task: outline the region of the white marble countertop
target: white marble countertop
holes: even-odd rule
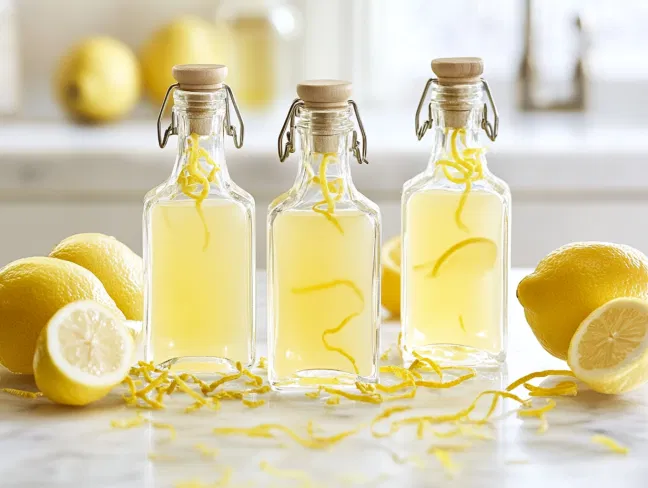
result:
[[[124,406],[117,391],[98,404],[83,408],[67,408],[51,404],[45,399],[25,400],[5,395],[0,396],[0,487],[102,487],[119,488],[180,486],[183,481],[200,480],[207,486],[309,486],[422,487],[426,486],[473,487],[588,487],[603,486],[644,487],[648,476],[648,388],[619,397],[608,397],[582,389],[578,396],[558,399],[558,407],[547,414],[550,429],[544,434],[537,433],[537,419],[520,420],[516,415],[503,415],[516,407],[508,400],[493,425],[494,441],[472,441],[472,447],[452,455],[459,471],[451,478],[434,456],[425,453],[431,445],[466,443],[456,439],[439,439],[428,430],[423,440],[417,440],[414,429],[405,429],[392,437],[374,440],[366,429],[325,451],[304,449],[283,435],[276,439],[215,436],[213,427],[248,427],[267,422],[281,422],[305,434],[306,423],[311,419],[327,436],[368,422],[386,407],[341,401],[338,406],[325,406],[324,401],[273,393],[265,396],[269,403],[252,411],[236,401],[224,402],[220,411],[182,412],[187,399],[170,402],[166,411],[146,411],[153,421],[174,424],[178,437],[170,442],[168,432],[148,425],[126,430],[112,429],[110,420],[134,418],[135,411]],[[395,402],[387,406],[410,404],[425,414],[453,413],[469,405],[480,390],[501,388],[526,373],[548,368],[565,368],[565,364],[544,352],[531,334],[513,291],[525,270],[515,270],[512,277],[512,289],[509,358],[502,370],[479,373],[478,377],[450,390],[419,390],[416,400]],[[314,483],[275,478],[259,469],[262,460],[277,468],[308,471]],[[628,455],[615,454],[589,440],[596,433],[608,434],[631,449]],[[33,387],[29,379],[0,371],[0,387]],[[386,322],[382,327],[383,350],[396,339],[398,324]],[[215,457],[204,457],[192,447],[200,443],[220,451]],[[230,485],[207,485],[218,480],[228,466],[234,471]],[[393,460],[391,452],[411,461],[400,464]],[[259,300],[259,317],[263,317],[263,300]],[[487,408],[481,403],[477,414]]]

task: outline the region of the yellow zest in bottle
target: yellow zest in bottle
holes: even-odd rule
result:
[[[364,309],[365,302],[362,292],[356,284],[349,280],[334,280],[329,282],[308,286],[301,288],[294,288],[292,293],[299,294],[314,292],[332,288],[339,286],[348,286],[357,295],[361,303],[361,307],[360,311],[352,313],[345,317],[337,326],[325,330],[322,335],[322,341],[326,349],[333,352],[337,352],[349,360],[356,375],[360,373],[357,366],[356,361],[349,353],[340,348],[330,345],[326,337],[329,335],[337,333],[341,330],[352,320],[360,315]]]
[[[598,434],[591,437],[591,441],[604,446],[611,450],[612,452],[625,455],[629,453],[629,448],[621,445],[616,441],[609,436],[603,435]]]
[[[209,194],[210,185],[215,179],[216,172],[220,170],[220,168],[205,149],[200,147],[199,135],[193,132],[187,141],[187,155],[185,164],[177,178],[177,182],[183,194],[195,200],[196,204],[196,208],[204,227],[205,233],[205,241],[202,250],[206,250],[209,244],[210,234],[204,215],[202,208],[202,203]],[[207,171],[201,163],[203,159],[207,167]]]
[[[4,392],[8,394],[22,398],[30,399],[34,399],[39,398],[43,396],[42,392],[33,392],[12,388],[2,388],[0,391]]]
[[[493,247],[493,256],[498,248],[495,243],[490,239],[482,237],[472,237],[474,238],[469,238],[456,243],[449,248],[435,261],[424,263],[414,266],[414,269],[417,270],[432,267],[432,268],[428,276],[433,278],[437,276],[442,264],[454,253],[466,246],[477,244],[485,244]],[[460,316],[460,320],[463,325],[463,320]]]
[[[336,153],[323,153],[319,171],[319,176],[314,175],[309,165],[306,166],[307,170],[311,176],[310,182],[319,185],[324,199],[312,206],[312,210],[317,213],[321,214],[331,222],[342,235],[344,235],[344,231],[334,214],[335,208],[335,202],[340,200],[344,192],[344,182],[342,178],[338,178],[329,183],[326,174],[326,170],[329,163],[337,157]],[[320,208],[326,204],[326,209]]]
[[[459,228],[465,231],[469,231],[461,219],[461,215],[466,202],[467,197],[472,188],[472,183],[483,178],[483,170],[481,160],[481,154],[486,150],[482,148],[466,148],[466,128],[459,128],[452,131],[450,142],[451,152],[451,159],[442,159],[436,162],[436,165],[442,167],[444,173],[447,179],[452,182],[458,184],[464,184],[465,188],[463,192],[455,214],[455,220]],[[460,152],[457,146],[457,138],[460,136],[464,149]],[[456,170],[460,175],[452,174],[450,169]]]

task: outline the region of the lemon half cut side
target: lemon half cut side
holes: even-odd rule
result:
[[[576,331],[570,343],[568,354],[568,363],[577,377],[586,383],[594,390],[602,393],[613,394],[623,393],[638,387],[648,380],[648,302],[639,299],[624,297],[609,301],[592,312],[581,324]]]
[[[134,352],[134,343],[129,330],[125,325],[123,319],[102,305],[92,300],[85,300],[71,303],[65,306],[54,315],[43,330],[39,338],[34,359],[34,372],[37,385],[44,395],[54,402],[70,405],[85,405],[106,396],[113,387],[121,382],[129,372]]]

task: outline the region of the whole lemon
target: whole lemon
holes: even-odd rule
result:
[[[59,243],[50,253],[50,257],[72,262],[85,268],[93,273],[101,282],[108,293],[128,320],[133,321],[141,321],[143,317],[143,265],[142,258],[136,254],[127,246],[113,237],[98,233],[84,233],[70,236]]]
[[[227,56],[231,51],[231,37],[227,28],[224,24],[216,25],[196,17],[186,16],[176,20],[156,31],[143,47],[140,54],[144,85],[147,94],[156,105],[161,104],[168,89],[175,82],[172,76],[172,69],[175,64],[227,64],[229,60]]]
[[[69,53],[62,58],[56,77],[56,92],[65,110],[73,117],[82,121],[103,122],[119,119],[131,111],[139,99],[141,82],[139,65],[136,57],[129,47],[117,40],[106,37],[89,38],[73,47]]]
[[[97,277],[85,268],[73,263],[49,257],[33,257],[17,260],[0,269],[0,364],[15,373],[33,374],[32,364],[38,336],[43,328],[57,311],[69,303],[79,300],[92,299],[109,308],[122,317],[123,316]]]
[[[570,342],[577,328],[588,315],[603,304],[620,297],[629,297],[648,299],[648,258],[641,252],[629,246],[609,243],[591,242],[569,244],[559,248],[542,259],[534,272],[523,279],[517,289],[517,297],[524,309],[526,318],[537,339],[549,353],[560,359],[566,360]]]

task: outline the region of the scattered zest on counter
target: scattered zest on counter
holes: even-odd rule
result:
[[[615,440],[608,436],[599,434],[591,437],[591,441],[606,447],[611,451],[615,453],[625,455],[629,453],[629,448],[621,445]]]
[[[22,398],[30,399],[34,399],[42,397],[44,395],[40,392],[34,392],[17,389],[11,388],[2,388],[0,391],[4,392],[8,394]]]

